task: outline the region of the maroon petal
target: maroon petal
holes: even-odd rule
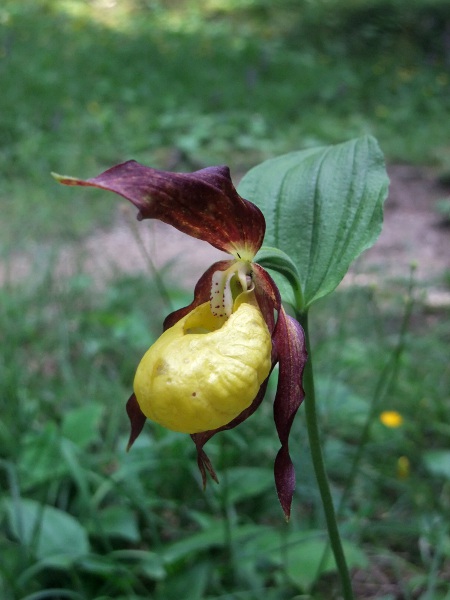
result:
[[[127,451],[129,450],[137,438],[140,434],[144,426],[146,420],[145,416],[141,410],[136,398],[134,392],[130,397],[126,405],[126,410],[130,421],[131,429],[130,435],[127,447]]]
[[[233,259],[228,261],[218,261],[208,268],[198,281],[194,290],[194,299],[191,304],[183,308],[177,310],[169,314],[164,321],[164,331],[172,326],[199,305],[210,300],[211,290],[211,281],[213,274],[217,271],[223,271],[230,267],[233,263]]]
[[[286,518],[289,519],[293,494],[295,486],[295,475],[293,463],[290,457],[288,441],[291,428],[295,415],[304,397],[304,391],[302,385],[302,376],[307,357],[304,333],[302,328],[297,321],[285,313],[283,307],[279,314],[274,338],[274,342],[279,361],[279,373],[278,386],[274,404],[274,418],[281,446],[275,461],[275,480],[278,496]]]
[[[207,470],[211,477],[216,483],[220,483],[214,469],[209,458],[203,449],[203,444],[206,442],[203,442],[199,439],[193,439],[196,445],[197,453],[197,462],[202,478],[203,489],[206,489],[207,478],[206,472]],[[194,438],[194,434],[190,437]]]
[[[131,201],[139,210],[138,219],[154,218],[169,224],[191,236],[208,242],[216,248],[233,254],[238,257],[240,253],[245,252],[251,257],[255,255],[262,243],[265,231],[265,221],[262,213],[255,205],[240,197],[232,184],[229,168],[224,166],[207,168],[191,173],[175,173],[158,170],[144,166],[133,160],[112,167],[96,177],[85,180],[57,175],[54,177],[61,183],[67,185],[90,186],[115,192]]]
[[[252,266],[255,283],[255,292],[259,307],[262,312],[271,334],[274,332],[277,315],[274,313],[279,313],[281,306],[281,297],[277,286],[272,278],[267,271],[257,264],[253,262]]]

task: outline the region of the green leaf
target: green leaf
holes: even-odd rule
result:
[[[118,567],[117,563],[113,557],[95,554],[90,554],[77,561],[77,567],[80,571],[102,577],[106,579],[111,577],[117,575]]]
[[[146,550],[117,550],[106,555],[92,554],[83,557],[77,561],[77,568],[87,573],[94,574],[107,580],[120,577],[121,581],[128,580],[133,583],[138,575],[157,581],[166,578],[166,573],[161,558],[154,552]]]
[[[30,432],[25,435],[21,445],[21,452],[19,460],[19,472],[23,490],[27,490],[35,486],[40,485],[49,481],[55,481],[68,473],[68,467],[61,458],[60,435],[55,423],[47,423],[40,433]]]
[[[228,542],[226,524],[222,521],[218,521],[208,529],[191,535],[181,540],[171,543],[162,549],[162,556],[165,564],[171,565],[188,557],[192,559],[196,554],[216,548],[225,546]],[[233,542],[241,544],[248,538],[258,535],[260,526],[248,524],[233,528]]]
[[[85,448],[91,443],[95,441],[98,437],[98,430],[103,410],[103,408],[100,404],[92,403],[70,410],[64,417],[61,429],[62,435],[72,441],[81,448]]]
[[[241,195],[259,206],[265,215],[267,226],[265,244],[277,248],[287,254],[295,264],[299,273],[303,298],[296,308],[303,311],[317,299],[333,291],[344,276],[353,260],[374,243],[382,228],[382,206],[387,194],[388,182],[382,154],[376,141],[371,137],[365,136],[339,145],[306,150],[292,153],[266,161],[249,171],[240,182],[239,191]]]
[[[220,487],[216,488],[216,493],[220,494],[225,493],[226,499],[230,505],[244,500],[250,498],[258,496],[274,488],[274,483],[273,470],[261,467],[234,467],[227,470],[227,489],[226,494]]]
[[[109,537],[120,538],[132,543],[136,543],[140,541],[140,533],[136,515],[134,511],[128,507],[124,506],[109,506],[97,512],[96,516],[97,520],[95,531],[99,530],[105,535]]]
[[[148,550],[140,550],[128,549],[126,550],[118,550],[111,553],[110,556],[114,558],[116,564],[129,563],[134,565],[136,569],[137,569],[147,577],[154,580],[159,580],[166,577],[166,573],[162,559],[159,554]]]
[[[72,516],[60,510],[50,506],[41,504],[31,499],[24,499],[14,502],[10,499],[5,499],[4,504],[8,525],[12,534],[24,545],[28,547],[38,559],[47,559],[54,556],[60,559],[65,559],[69,562],[87,554],[89,550],[88,538],[85,530],[79,522]]]
[[[301,591],[307,591],[322,573],[335,571],[337,570],[333,554],[329,551],[325,563],[321,565],[326,543],[322,532],[313,530],[282,532],[276,529],[260,527],[259,531],[253,537],[242,541],[239,547],[240,551],[239,561],[242,566],[253,563],[264,564],[279,568],[284,568],[287,576]],[[350,541],[343,540],[344,551],[349,568],[367,566],[368,561],[364,552]]]
[[[241,565],[248,567],[253,564],[264,564],[277,567],[281,567],[285,558],[286,548],[286,532],[274,528],[261,525],[256,535],[250,538],[240,545],[239,561]]]
[[[328,551],[325,563],[321,565],[326,543],[321,537],[314,537],[314,532],[302,533],[299,538],[295,541],[290,537],[288,541],[288,553],[286,570],[286,574],[293,584],[303,591],[309,590],[319,576],[324,573],[336,571],[337,567],[331,550]],[[344,539],[342,542],[347,564],[350,569],[356,567],[366,567],[368,563],[367,558],[364,552],[354,544]]]
[[[202,600],[206,597],[205,592],[211,575],[214,571],[214,561],[204,561],[196,562],[185,569],[175,572],[158,586],[156,592],[152,597],[156,600],[166,600],[169,598],[183,598],[183,600]]]

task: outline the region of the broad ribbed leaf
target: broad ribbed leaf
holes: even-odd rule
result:
[[[303,295],[302,304],[295,307],[299,310],[304,310],[314,301],[334,290],[358,255],[373,244],[381,231],[382,223],[382,206],[387,194],[388,182],[382,154],[376,141],[372,137],[366,136],[338,145],[291,153],[265,162],[249,171],[239,184],[239,193],[259,206],[265,215],[267,227],[264,243],[279,249],[288,254],[298,269]]]

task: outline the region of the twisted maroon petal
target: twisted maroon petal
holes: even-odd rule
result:
[[[280,449],[275,460],[274,470],[276,487],[280,503],[287,519],[289,519],[293,494],[295,486],[295,471],[289,452],[289,435],[295,415],[304,397],[304,392],[302,386],[302,375],[307,356],[303,329],[299,323],[285,312],[281,304],[281,299],[279,291],[275,283],[268,273],[260,266],[254,263],[253,268],[256,285],[256,291],[259,304],[269,328],[272,332],[272,363],[279,362],[279,375],[277,391],[274,403],[274,419],[281,445]],[[274,312],[278,312],[278,318],[274,326]]]
[[[222,166],[210,167],[191,173],[176,173],[163,171],[144,166],[133,160],[115,166],[95,177],[85,180],[57,175],[54,177],[61,183],[67,185],[90,186],[115,192],[132,202],[139,210],[138,219],[158,219],[193,237],[206,241],[218,249],[237,255],[240,251],[248,251],[253,257],[261,246],[265,231],[265,221],[262,213],[255,205],[239,196],[233,185],[228,167]]]
[[[295,415],[304,397],[304,391],[302,385],[302,376],[307,357],[304,333],[300,323],[285,313],[283,307],[279,314],[275,334],[273,341],[275,346],[279,362],[279,375],[277,391],[274,403],[274,419],[281,445],[275,461],[275,481],[279,499],[287,520],[289,519],[293,494],[295,486],[295,470],[289,452],[289,435]]]

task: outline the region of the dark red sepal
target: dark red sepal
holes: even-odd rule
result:
[[[271,276],[259,265],[253,263],[253,268],[255,283],[255,290],[259,305],[272,334],[272,363],[279,362],[279,376],[276,396],[274,403],[274,419],[278,434],[282,445],[275,460],[274,470],[276,487],[279,499],[287,520],[289,519],[293,494],[295,486],[295,471],[290,455],[288,442],[290,432],[295,415],[304,397],[304,392],[302,386],[302,375],[307,356],[303,329],[299,323],[285,312],[281,304],[281,299],[279,291]],[[278,313],[278,317],[274,326],[274,311]]]
[[[199,434],[195,434],[191,436],[196,444],[197,454],[197,463],[202,477],[202,481],[203,489],[206,489],[207,479],[206,470],[210,474],[211,478],[217,483],[220,483],[214,469],[209,458],[203,449],[204,442],[199,438],[193,436]]]
[[[252,265],[253,276],[255,284],[255,293],[258,303],[260,309],[271,334],[274,332],[277,316],[281,308],[281,296],[277,286],[272,278],[264,268],[254,262]]]
[[[303,371],[307,358],[304,333],[301,325],[281,308],[278,319],[273,341],[279,361],[279,374],[277,391],[274,403],[274,419],[281,444],[281,448],[276,457],[274,469],[276,486],[279,499],[287,520],[289,519],[293,494],[295,486],[295,476],[294,467],[289,452],[289,435],[295,415],[304,397],[304,391],[302,385],[302,379]]]
[[[90,186],[115,192],[132,202],[139,210],[138,219],[158,219],[193,237],[206,241],[218,249],[234,254],[245,250],[254,256],[261,246],[265,231],[265,222],[263,214],[255,205],[239,196],[233,185],[228,167],[224,166],[210,167],[191,173],[176,173],[163,171],[144,166],[133,160],[115,166],[95,177],[85,180],[69,177],[54,175],[59,182],[66,185]]]
[[[146,420],[145,416],[141,410],[136,398],[135,394],[133,393],[127,402],[126,406],[126,410],[130,421],[131,429],[130,435],[127,447],[127,451],[129,450],[137,438],[140,434],[144,426]]]

